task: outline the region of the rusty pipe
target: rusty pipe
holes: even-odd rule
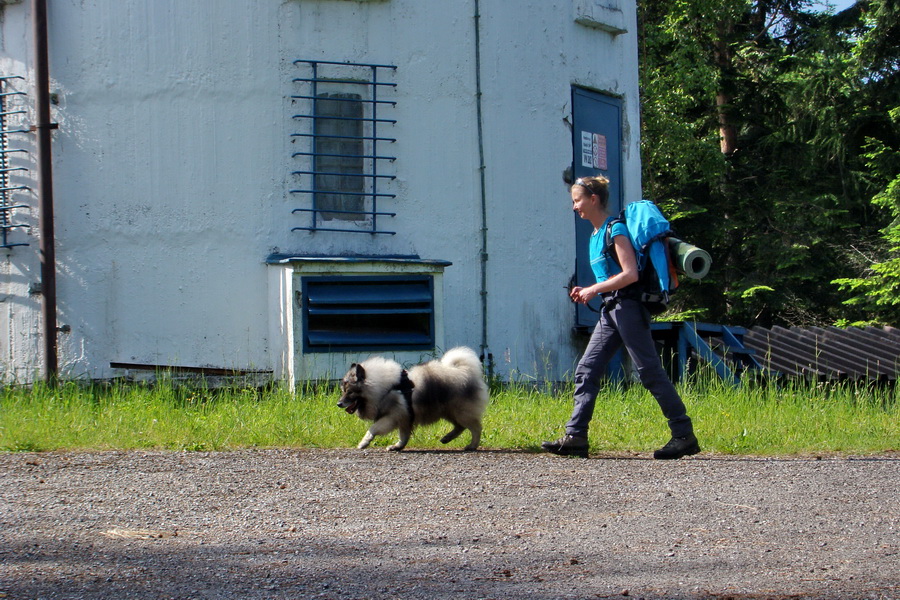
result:
[[[40,239],[39,250],[41,265],[42,310],[44,331],[44,373],[46,381],[54,381],[58,374],[57,300],[56,293],[56,272],[53,189],[51,150],[51,130],[55,127],[50,118],[50,86],[47,13],[47,0],[32,0],[32,14],[36,100],[36,121],[33,127],[35,132],[38,158],[37,189],[39,204],[39,223]]]

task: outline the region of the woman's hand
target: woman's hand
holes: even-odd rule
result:
[[[602,293],[614,292],[627,286],[637,281],[639,277],[635,252],[628,237],[624,235],[618,235],[613,238],[617,256],[621,264],[622,271],[606,280],[588,287],[574,286],[569,294],[572,301],[582,304],[586,304]]]
[[[570,298],[575,302],[583,304],[587,304],[592,299],[598,295],[598,293],[594,288],[597,286],[591,286],[586,288],[575,286],[570,293]]]

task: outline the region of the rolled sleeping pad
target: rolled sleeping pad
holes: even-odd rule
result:
[[[712,261],[710,254],[704,250],[675,238],[669,238],[669,248],[672,255],[672,259],[677,271],[688,277],[695,279],[700,279],[707,275],[710,269]]]

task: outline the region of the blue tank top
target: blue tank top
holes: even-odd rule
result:
[[[621,272],[621,268],[612,257],[604,252],[605,233],[613,218],[611,215],[598,230],[591,235],[589,246],[589,255],[591,267],[597,282],[602,282]],[[616,222],[612,227],[610,239],[613,240],[617,236],[628,234],[626,226],[624,222]]]

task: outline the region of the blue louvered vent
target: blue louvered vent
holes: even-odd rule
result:
[[[318,276],[302,278],[303,347],[305,352],[332,352],[370,350],[420,350],[433,348],[435,343],[433,278],[429,276]]]

